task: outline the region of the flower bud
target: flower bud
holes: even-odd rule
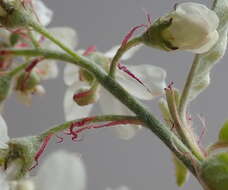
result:
[[[32,9],[28,3],[27,4],[20,0],[0,0],[0,23],[4,26],[8,28],[23,27],[28,26],[31,22],[35,21],[35,16]]]
[[[205,184],[208,189],[215,190],[227,190],[228,188],[228,153],[221,153],[208,158],[202,165],[202,169],[201,167],[200,175],[201,181]]]
[[[210,50],[214,46],[218,39],[218,35],[217,28],[219,23],[219,19],[215,12],[209,9],[204,5],[196,3],[188,2],[190,3],[183,3],[176,6],[175,10],[171,12],[167,15],[158,19],[143,35],[143,42],[147,45],[168,51],[175,50],[177,49],[190,51],[196,53],[204,53]]]
[[[34,161],[35,156],[40,147],[41,141],[38,137],[34,136],[30,136],[30,137],[19,138],[15,139],[11,139],[8,144],[9,145],[8,154],[5,159],[5,164],[4,164],[7,170],[9,179],[11,180],[15,180],[19,179],[25,175],[30,168],[31,168]]]
[[[95,88],[86,86],[80,89],[75,93],[73,98],[76,103],[81,106],[83,106],[95,103],[99,98],[99,89],[101,88],[97,87]]]
[[[38,75],[34,72],[29,73],[25,72],[21,74],[18,78],[16,83],[16,87],[15,87],[17,91],[20,91],[25,93],[29,92],[33,92],[36,91],[37,86],[40,84],[40,79]]]

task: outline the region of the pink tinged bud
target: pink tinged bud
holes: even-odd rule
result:
[[[73,98],[76,103],[81,106],[83,106],[95,103],[99,98],[99,93],[100,87],[98,86],[94,87],[84,87],[80,89],[74,94]]]

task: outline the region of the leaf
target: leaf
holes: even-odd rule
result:
[[[227,141],[228,143],[228,119],[223,125],[221,129],[220,128],[219,136],[219,140],[222,141]]]
[[[203,91],[209,86],[210,82],[210,72],[211,70],[220,59],[224,56],[227,46],[228,21],[228,0],[215,0],[215,2],[212,9],[216,12],[220,20],[219,25],[217,30],[219,34],[219,38],[217,43],[216,44],[212,49],[205,53],[204,54],[196,55],[195,60],[196,61],[198,65],[193,80],[192,87],[191,87],[188,101],[192,101],[194,99]]]
[[[182,162],[178,159],[177,159],[175,155],[173,155],[173,162],[175,167],[176,183],[179,187],[183,186],[187,180],[188,178],[188,173],[189,173],[187,169]]]

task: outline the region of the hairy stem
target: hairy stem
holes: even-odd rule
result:
[[[181,95],[179,107],[179,112],[180,116],[184,123],[185,121],[186,109],[187,107],[189,95],[192,85],[194,77],[197,67],[199,63],[199,55],[196,55],[195,57],[192,65],[188,75],[187,78],[186,83],[185,83],[183,91]]]
[[[43,139],[50,135],[55,134],[59,132],[61,132],[69,128],[69,127],[72,123],[84,121],[90,118],[93,118],[87,122],[86,121],[86,125],[92,123],[100,122],[115,121],[122,121],[120,120],[128,121],[130,125],[131,124],[141,125],[142,123],[143,122],[139,121],[137,117],[133,116],[115,115],[104,115],[100,116],[92,116],[88,118],[82,118],[66,122],[60,125],[59,125],[52,127],[51,128],[40,135],[41,139]]]
[[[128,42],[124,45],[123,45],[120,47],[115,55],[112,60],[109,73],[109,76],[114,78],[117,65],[119,61],[125,52],[129,50],[129,49],[138,45],[142,43],[142,37],[137,37],[133,39]]]
[[[139,119],[143,122],[145,126],[158,136],[166,145],[186,166],[194,175],[198,172],[194,169],[200,165],[200,161],[192,153],[179,139],[169,128],[165,126],[159,121],[148,111],[144,107],[144,106],[135,99],[120,85],[113,79],[100,67],[90,60],[85,57],[81,56],[76,56],[80,59],[75,59],[75,58],[64,53],[38,49],[36,50],[22,50],[6,50],[12,54],[28,56],[41,56],[48,59],[55,59],[65,61],[82,67],[92,73],[100,83],[104,87],[125,105],[136,114]]]

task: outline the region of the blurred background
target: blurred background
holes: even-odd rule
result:
[[[103,129],[90,132],[84,134],[81,141],[76,143],[66,139],[63,144],[58,144],[53,140],[45,153],[44,158],[49,152],[59,149],[66,149],[81,154],[86,166],[88,175],[87,186],[87,190],[104,190],[108,187],[116,188],[121,185],[126,185],[132,190],[177,190],[178,188],[175,183],[174,172],[170,151],[164,146],[156,136],[146,129],[142,129],[134,139],[127,141],[121,140],[116,137],[111,129]],[[143,10],[146,9],[151,16],[153,20],[171,10],[175,4],[184,1],[170,0],[114,0],[44,0],[45,4],[54,11],[54,18],[50,26],[68,26],[73,28],[77,31],[79,38],[79,43],[78,48],[86,48],[91,45],[96,45],[98,50],[103,51],[110,49],[114,45],[119,44],[131,27],[145,23],[146,19]],[[66,88],[64,85],[62,77],[63,63],[60,63],[60,76],[55,80],[50,80],[44,83],[47,92],[45,96],[41,97],[34,97],[32,105],[29,108],[21,104],[13,97],[7,102],[4,115],[9,127],[9,136],[14,137],[36,134],[46,129],[52,125],[64,122],[63,105],[63,98]],[[199,134],[203,127],[196,115],[201,114],[206,120],[206,133],[202,140],[203,145],[207,145],[216,140],[219,128],[223,122],[227,119],[228,105],[227,72],[228,68],[227,57],[226,55],[221,62],[214,68],[211,74],[212,81],[208,89],[203,92],[195,101],[191,106],[190,110],[195,120],[195,131]],[[184,52],[167,53],[145,47],[129,61],[129,64],[153,64],[166,69],[168,74],[167,78],[167,82],[174,81],[175,87],[182,89],[188,71],[193,59],[193,54]],[[192,176],[183,189],[188,190],[200,190],[201,188]],[[157,100],[149,102],[149,109],[159,118],[161,118],[157,106]],[[211,6],[212,1],[207,0],[195,1]],[[96,107],[95,110],[100,108]]]

